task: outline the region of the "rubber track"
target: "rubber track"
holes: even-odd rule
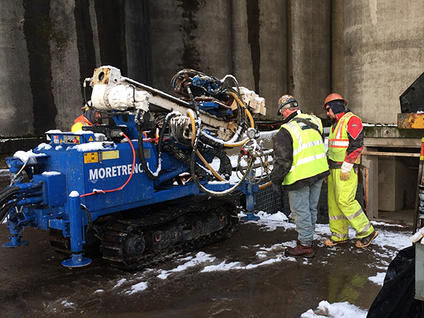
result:
[[[176,254],[195,250],[207,245],[229,238],[236,229],[238,221],[235,205],[231,202],[214,198],[208,201],[204,201],[173,205],[167,206],[155,207],[145,210],[143,214],[137,215],[129,212],[127,216],[115,220],[114,222],[104,226],[104,232],[101,244],[101,250],[103,258],[112,266],[127,270],[134,270],[154,265],[172,257]],[[151,232],[164,231],[169,228],[178,228],[182,218],[183,222],[187,223],[187,218],[199,221],[206,220],[216,213],[219,215],[225,215],[226,222],[223,228],[189,241],[185,241],[179,244],[160,249],[152,249],[149,247],[140,257],[126,258],[124,250],[125,240],[131,233],[140,232],[146,236],[151,237]],[[69,238],[64,238],[61,231],[55,230],[50,230],[50,245],[58,252],[68,255],[70,254],[70,243]]]
[[[167,227],[176,228],[181,224],[178,218],[158,226],[149,227],[140,225],[145,222],[144,218],[136,219],[122,219],[118,220],[112,225],[108,227],[103,242],[103,258],[108,261],[111,265],[127,270],[133,270],[151,266],[171,257],[175,254],[195,250],[203,246],[211,244],[229,237],[235,230],[238,219],[235,213],[235,208],[231,205],[226,205],[222,204],[218,213],[226,216],[226,222],[225,226],[217,231],[209,233],[194,240],[186,241],[179,244],[160,249],[151,248],[139,257],[126,257],[124,250],[125,240],[129,235],[135,231],[141,232],[148,237],[155,231],[165,231]],[[206,221],[206,214],[213,215],[218,207],[214,203],[210,208],[205,208],[205,202],[198,206],[185,207],[186,212],[184,215],[190,218],[190,214],[199,216],[198,212],[203,214]]]

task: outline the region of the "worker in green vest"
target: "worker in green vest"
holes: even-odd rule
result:
[[[364,135],[362,123],[359,117],[355,115],[346,108],[347,102],[342,96],[336,93],[332,93],[326,97],[323,106],[333,124],[330,130],[328,142],[328,156],[330,171],[330,175],[328,178],[328,203],[329,223],[331,234],[331,238],[326,239],[324,243],[326,246],[331,247],[349,241],[348,232],[349,224],[356,232],[356,247],[363,248],[368,247],[378,234],[374,229],[355,197],[358,183],[357,168],[360,162],[360,158],[363,147],[363,143]]]
[[[323,179],[329,175],[325,149],[322,137],[323,127],[321,120],[315,116],[302,113],[295,98],[289,95],[283,95],[278,102],[278,113],[282,115],[284,119],[282,126],[273,138],[273,152],[274,160],[271,176],[273,191],[276,195],[281,195],[281,185],[288,193],[290,209],[295,216],[296,230],[298,234],[296,247],[287,249],[286,254],[292,256],[314,257],[313,241],[317,216],[317,208]]]

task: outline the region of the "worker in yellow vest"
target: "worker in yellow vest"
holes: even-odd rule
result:
[[[274,161],[271,177],[273,192],[280,196],[282,185],[288,193],[290,209],[295,216],[296,230],[298,234],[296,247],[287,249],[286,254],[290,256],[314,257],[313,241],[317,216],[317,208],[323,179],[329,175],[327,160],[322,136],[323,128],[321,120],[316,116],[302,113],[295,98],[290,95],[283,95],[278,102],[278,113],[282,115],[284,119],[282,126],[273,138],[273,151]]]
[[[329,223],[331,234],[331,238],[327,238],[324,243],[326,246],[331,247],[349,241],[348,232],[349,224],[356,232],[356,247],[363,248],[368,247],[378,234],[374,229],[355,197],[358,183],[357,168],[360,162],[361,153],[363,149],[363,144],[364,134],[361,119],[346,108],[347,102],[342,96],[336,93],[332,93],[326,97],[323,106],[333,124],[330,131],[328,142],[328,158],[330,170],[330,175],[328,179],[328,203]]]
[[[70,130],[73,132],[81,131],[83,126],[91,126],[96,125],[101,123],[101,114],[98,112],[86,106],[86,107],[83,108],[84,112],[83,114],[77,117],[74,121],[74,123]]]

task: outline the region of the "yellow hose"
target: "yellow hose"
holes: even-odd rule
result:
[[[259,190],[266,188],[272,185],[272,182],[270,181],[266,183],[258,186]]]
[[[249,111],[235,93],[231,92],[229,92],[230,95],[234,97],[234,98],[240,106],[245,112],[250,122],[250,127],[253,128],[255,126],[253,117]],[[195,152],[208,169],[221,181],[225,181],[225,179],[220,176],[209,164],[197,149]],[[190,118],[192,126],[192,135],[191,142],[192,146],[194,146],[196,131],[194,115],[191,109],[190,108],[187,112],[187,113]],[[237,143],[233,144],[223,143],[224,147],[231,148],[242,146],[250,139],[248,138],[245,139]]]
[[[254,128],[255,124],[252,116],[247,108],[240,100],[236,94],[232,92],[229,92],[230,95],[234,97],[234,98],[240,106],[240,107],[244,109],[245,112],[249,119],[251,128]],[[224,143],[224,146],[230,148],[232,148],[242,146],[250,139],[248,138],[245,139],[235,144],[230,144]]]
[[[191,143],[193,147],[194,145],[196,133],[196,130],[194,116],[193,112],[190,108],[187,112],[187,113],[189,116],[191,121],[192,127],[192,134]]]
[[[225,181],[225,179],[220,176],[209,164],[206,160],[196,148],[196,151],[195,151],[197,155],[200,159],[205,165],[214,175],[216,177],[221,181]],[[192,146],[194,146],[195,137],[196,133],[195,121],[194,119],[193,112],[189,109],[187,112],[187,113],[190,118],[192,125]]]
[[[252,116],[247,108],[240,100],[236,94],[232,92],[229,92],[230,95],[234,97],[238,104],[244,109],[246,114],[248,117],[250,122],[251,128],[254,128],[254,121]]]

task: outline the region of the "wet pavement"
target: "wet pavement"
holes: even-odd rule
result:
[[[14,249],[0,248],[0,317],[47,317],[51,316],[82,317],[298,317],[309,309],[315,309],[320,301],[325,300],[331,303],[347,301],[363,309],[368,309],[381,287],[368,278],[374,276],[381,277],[399,248],[384,241],[402,241],[402,247],[410,244],[405,241],[410,232],[404,228],[382,224],[375,227],[380,231],[379,237],[381,244],[374,244],[371,249],[361,250],[356,249],[353,242],[340,247],[327,249],[320,243],[328,230],[328,225],[319,225],[316,238],[318,243],[316,255],[313,259],[284,257],[284,249],[288,246],[294,246],[296,237],[294,225],[269,215],[262,218],[269,220],[256,223],[242,223],[231,239],[182,255],[175,255],[172,259],[145,270],[131,273],[108,267],[102,260],[94,259],[93,264],[84,268],[68,269],[59,265],[64,256],[53,251],[49,245],[47,232],[29,228],[25,228],[24,239],[30,241],[30,245]],[[8,232],[4,224],[0,226],[0,242],[7,241]]]

